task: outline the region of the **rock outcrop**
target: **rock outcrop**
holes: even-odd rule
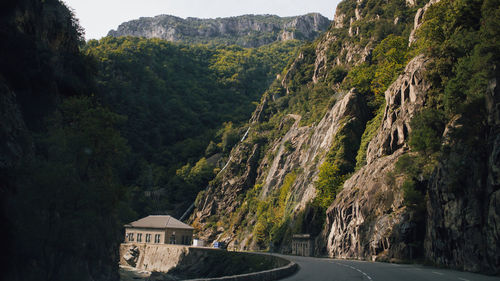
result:
[[[368,145],[367,156],[367,164],[353,175],[345,183],[343,189],[338,195],[335,201],[327,211],[327,221],[325,230],[323,234],[327,252],[332,257],[367,259],[371,260],[410,259],[418,249],[414,249],[411,245],[415,241],[416,230],[410,219],[412,213],[407,210],[403,203],[403,193],[400,187],[401,179],[390,179],[389,175],[398,159],[406,152],[409,133],[411,129],[409,124],[413,116],[424,104],[429,84],[422,78],[428,61],[424,56],[418,56],[409,63],[404,72],[389,88],[385,93],[386,105],[382,123],[375,136]]]
[[[164,244],[124,243],[120,245],[120,265],[133,270],[150,276],[149,280],[191,280],[197,278],[207,279],[244,274],[247,279],[254,280],[272,280],[285,277],[294,273],[296,269],[296,265],[288,260],[274,256],[261,254],[226,251],[205,247],[191,247],[178,245]],[[271,271],[270,275],[276,278],[267,278],[267,271]],[[242,275],[238,280],[244,279]]]
[[[325,17],[317,13],[293,17],[281,17],[270,15],[247,15],[235,17],[210,19],[189,18],[183,19],[178,17],[167,15],[160,15],[155,17],[143,18],[123,23],[115,30],[111,30],[107,35],[116,37],[121,36],[133,36],[151,38],[159,38],[174,42],[195,43],[205,43],[214,42],[230,44],[237,44],[246,47],[256,47],[278,41],[283,41],[295,39],[302,40],[312,40],[329,27],[330,21]]]
[[[376,135],[368,145],[367,154],[367,163],[370,164],[376,159],[392,154],[398,150],[407,147],[407,143],[410,130],[410,122],[415,113],[419,111],[425,103],[427,90],[430,88],[430,83],[424,79],[425,67],[428,61],[424,56],[420,55],[411,61],[406,67],[405,71],[388,89],[385,94],[386,105],[382,125],[378,130]]]

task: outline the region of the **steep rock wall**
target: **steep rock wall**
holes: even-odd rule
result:
[[[411,129],[409,125],[411,119],[414,115],[424,104],[429,84],[422,78],[428,59],[422,56],[418,56],[409,63],[404,72],[389,88],[385,93],[386,105],[382,124],[374,138],[369,143],[367,154],[367,165],[362,168],[350,177],[345,183],[343,188],[332,205],[327,211],[327,221],[325,230],[323,234],[327,253],[332,257],[370,259],[370,260],[405,259],[411,258],[415,250],[409,245],[414,241],[415,227],[410,221],[411,212],[407,211],[403,203],[403,193],[400,188],[401,180],[397,179],[391,182],[388,178],[388,173],[392,171],[398,158],[407,151],[408,136]]]
[[[499,95],[496,80],[491,82],[490,91],[486,97],[488,120],[481,124],[467,124],[465,119],[458,116],[449,123],[442,140],[449,142],[431,179],[414,179],[423,193],[421,202],[427,203],[427,211],[414,209],[405,199],[405,175],[395,172],[396,163],[403,156],[417,156],[409,147],[412,119],[431,103],[427,104],[432,81],[427,80],[427,70],[434,66],[431,60],[421,54],[410,61],[401,75],[385,91],[385,107],[381,123],[367,147],[366,165],[351,175],[326,213],[326,227],[316,242],[317,250],[333,257],[388,261],[397,261],[423,258],[440,265],[466,270],[499,274],[500,203],[499,182]],[[242,196],[254,184],[263,184],[257,196],[263,201],[277,191],[291,172],[299,171],[289,191],[290,203],[288,209],[296,212],[317,195],[314,183],[318,175],[318,169],[343,123],[347,120],[363,120],[362,109],[364,102],[352,91],[346,95],[335,94],[336,103],[316,125],[299,127],[301,115],[289,114],[282,118],[280,127],[285,127],[288,121],[294,124],[267,146],[241,144],[231,153],[238,161],[227,166],[241,167],[229,172],[203,196],[206,205],[199,205],[194,221],[203,225],[211,219],[222,218],[242,205]],[[337,10],[334,23],[328,32],[301,52],[290,66],[280,82],[283,89],[266,95],[251,119],[252,125],[268,119],[274,102],[284,94],[294,96],[305,82],[308,88],[324,85],[333,68],[340,67],[348,71],[364,62],[370,63],[371,51],[378,42],[357,29],[360,22],[378,23],[379,19],[389,23],[389,16],[368,15],[364,1],[344,1],[342,8]],[[255,239],[254,227],[258,221],[252,213],[244,219],[238,220],[229,226],[222,224],[209,233],[202,227],[202,234],[211,239],[217,238],[230,242],[237,236],[243,237],[240,247]],[[422,25],[428,8],[440,0],[433,0],[426,4],[416,1],[406,1],[406,19],[399,17],[390,22],[396,27],[406,20],[405,35],[411,33],[410,44],[416,40],[416,30]],[[467,126],[482,127],[473,146],[451,136],[457,131]],[[233,194],[220,206],[212,200],[226,193]],[[343,86],[339,84],[327,84],[333,95]],[[354,105],[357,110],[350,110],[342,103]],[[252,155],[258,151],[259,155],[255,158],[239,155]],[[276,201],[268,204],[275,207]]]

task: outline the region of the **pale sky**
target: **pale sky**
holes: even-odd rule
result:
[[[300,15],[312,12],[318,12],[332,20],[333,18],[336,6],[340,0],[247,0],[243,1],[231,0],[61,0],[73,9],[82,26],[85,30],[85,37],[87,40],[92,39],[99,39],[107,35],[108,31],[116,28],[123,22],[142,17],[149,17],[164,14],[172,15],[184,18],[189,17],[210,18],[236,16],[246,14],[274,14],[280,16],[291,16]]]

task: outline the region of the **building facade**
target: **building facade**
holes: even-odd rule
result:
[[[310,234],[294,234],[292,237],[292,253],[293,255],[304,256],[313,256],[314,252],[314,241],[311,237]]]
[[[125,225],[125,242],[130,243],[164,244],[191,245],[193,232],[194,228],[168,215],[152,215]]]

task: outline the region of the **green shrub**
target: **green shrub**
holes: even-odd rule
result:
[[[292,141],[287,140],[289,141],[287,141],[284,143],[285,151],[291,153],[289,152],[293,152],[295,149],[292,143],[290,142]]]
[[[346,76],[347,76],[348,72],[346,68],[342,66],[334,66],[330,71],[328,75],[328,78],[330,83],[334,83],[336,84],[342,82]]]
[[[361,142],[357,153],[356,160],[356,166],[355,170],[358,170],[366,164],[366,156],[367,150],[369,143],[377,133],[383,120],[385,104],[383,104],[374,118],[367,122],[365,129],[361,138]]]
[[[319,168],[319,172],[318,179],[315,184],[317,193],[314,202],[319,206],[325,210],[329,207],[335,198],[338,192],[341,188],[346,178],[345,175],[342,175],[337,165],[329,161],[325,161]]]
[[[429,108],[422,111],[413,118],[411,122],[412,131],[410,135],[410,139],[409,144],[413,150],[427,154],[430,154],[439,151],[442,143],[442,136],[446,121],[442,112],[434,109]]]

